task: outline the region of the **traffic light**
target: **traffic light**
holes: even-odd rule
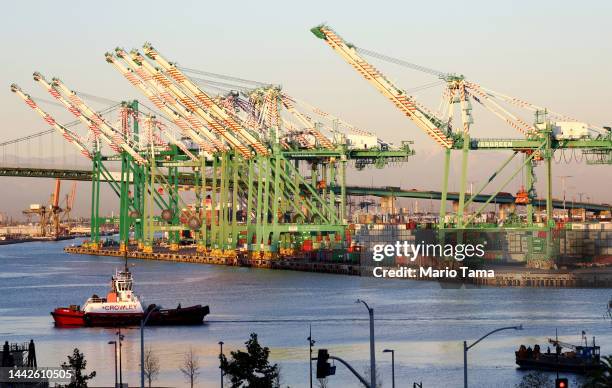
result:
[[[567,378],[557,378],[555,381],[555,388],[567,388],[569,387],[568,380]]]
[[[317,363],[316,374],[317,379],[321,379],[331,375],[335,374],[336,367],[331,365],[328,361],[329,359],[329,355],[327,349],[318,349]]]

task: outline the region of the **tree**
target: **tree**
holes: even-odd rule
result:
[[[96,376],[96,372],[94,370],[89,374],[83,374],[86,368],[87,362],[85,359],[84,354],[80,352],[78,348],[74,348],[72,356],[68,355],[68,363],[64,362],[61,366],[63,368],[72,370],[73,374],[73,378],[71,382],[66,386],[69,388],[86,388],[88,385],[88,381],[92,379]]]
[[[144,357],[144,373],[146,378],[148,382],[148,387],[150,388],[153,380],[156,380],[158,375],[159,375],[160,369],[159,359],[149,346],[145,352]]]
[[[597,370],[590,373],[587,377],[587,379],[583,386],[585,388],[597,388],[612,387],[612,355],[602,357],[601,365],[603,366]]]
[[[231,388],[239,388],[243,387],[256,388],[279,388],[279,368],[277,364],[271,365],[268,359],[270,351],[268,347],[263,347],[259,344],[257,334],[252,332],[249,339],[245,342],[246,348],[246,352],[239,350],[231,351],[231,360],[228,360],[224,355],[220,355],[221,368],[231,384]]]
[[[193,388],[194,384],[198,377],[200,373],[199,358],[194,352],[192,347],[190,347],[189,351],[184,354],[184,360],[181,368],[179,368],[182,373],[188,379],[191,388]]]
[[[518,388],[537,388],[544,387],[553,386],[553,383],[549,376],[544,374],[540,372],[531,372],[525,375],[524,375],[520,383],[515,386]]]

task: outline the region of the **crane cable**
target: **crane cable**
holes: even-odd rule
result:
[[[271,84],[247,79],[230,76],[221,74],[194,69],[180,66],[176,66],[176,68],[182,71],[195,74],[221,79],[242,83],[250,84],[254,85],[258,87],[263,87],[271,85]]]
[[[443,72],[396,58],[370,50],[354,46],[353,46],[357,52],[375,58],[391,63],[415,70],[432,75],[438,76],[441,79],[445,80],[453,74]],[[493,98],[502,100],[514,105],[532,110],[542,110],[543,108],[525,101],[493,90],[488,88],[482,87],[482,89],[488,92]],[[548,113],[555,117],[557,117],[565,120],[578,121],[564,114],[549,110]],[[587,123],[589,131],[594,132],[598,134],[602,134],[602,127]]]
[[[400,59],[396,58],[370,50],[369,50],[355,46],[353,46],[358,53],[392,63],[415,70],[432,75],[438,76],[440,79],[445,79],[452,74],[443,72],[420,65],[416,64]]]

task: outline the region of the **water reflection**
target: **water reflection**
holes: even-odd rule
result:
[[[435,283],[383,280],[331,275],[158,262],[134,261],[133,270],[136,290],[146,302],[154,302],[169,307],[199,303],[210,304],[211,310],[208,323],[200,327],[181,328],[173,327],[147,328],[146,339],[161,361],[160,385],[184,387],[186,383],[178,368],[188,347],[193,346],[201,360],[200,386],[218,386],[218,340],[224,340],[226,350],[242,347],[250,332],[258,332],[261,343],[270,347],[272,360],[280,364],[285,383],[295,387],[306,387],[308,379],[307,349],[308,324],[312,322],[313,334],[318,346],[327,347],[332,353],[354,363],[359,372],[367,369],[369,354],[367,313],[353,303],[356,298],[364,298],[375,308],[377,349],[392,348],[396,350],[397,381],[423,381],[425,386],[456,386],[462,375],[461,340],[476,338],[494,328],[523,323],[527,329],[521,332],[505,332],[483,341],[470,355],[470,380],[473,386],[514,386],[523,374],[515,370],[513,351],[522,343],[542,343],[558,328],[562,339],[576,343],[582,329],[598,338],[604,353],[612,353],[611,325],[602,318],[609,294],[598,290],[576,289],[498,289],[492,288],[446,289]],[[84,352],[91,368],[97,370],[96,385],[112,385],[114,377],[113,362],[113,346],[106,343],[114,338],[114,330],[97,328],[83,329],[55,329],[49,313],[57,305],[80,304],[91,294],[105,292],[111,273],[122,264],[120,259],[65,255],[60,249],[65,243],[34,243],[0,247],[0,339],[12,341],[36,339],[39,365],[59,365],[76,345]],[[139,330],[122,330],[126,337],[123,349],[124,381],[137,386],[139,377]],[[353,378],[345,369],[338,367],[337,376],[333,377],[334,386],[357,386]],[[383,379],[389,387],[390,360],[380,352],[378,359]]]

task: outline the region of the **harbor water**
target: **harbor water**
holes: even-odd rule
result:
[[[389,354],[381,351],[386,348],[395,349],[397,386],[412,386],[412,382],[422,382],[425,387],[460,387],[463,380],[462,340],[472,341],[494,328],[523,324],[524,331],[505,331],[487,338],[469,351],[469,380],[472,387],[514,387],[526,373],[516,369],[513,352],[522,344],[539,344],[546,351],[546,338],[554,336],[557,328],[560,338],[568,342],[579,343],[582,329],[602,345],[602,354],[612,354],[612,326],[604,316],[610,293],[603,289],[449,288],[434,282],[364,278],[347,276],[154,261],[130,260],[130,268],[135,278],[135,289],[145,303],[156,303],[166,307],[209,304],[211,311],[204,325],[195,327],[149,327],[145,333],[146,343],[160,359],[161,372],[155,386],[188,386],[180,370],[185,351],[192,347],[200,362],[199,387],[219,387],[218,342],[224,341],[224,352],[243,347],[251,332],[257,332],[261,343],[271,348],[271,361],[280,365],[283,386],[308,387],[308,331],[311,324],[316,348],[327,348],[331,354],[349,361],[362,374],[369,368],[369,331],[367,310],[356,299],[364,299],[374,308],[378,372],[385,387],[391,387],[391,366]],[[12,342],[36,341],[38,366],[59,366],[76,346],[86,355],[88,370],[96,370],[93,386],[111,386],[114,381],[113,350],[114,330],[101,328],[60,329],[54,327],[50,312],[55,307],[82,303],[94,293],[104,294],[108,288],[110,277],[123,263],[121,258],[70,255],[63,252],[63,247],[76,241],[25,243],[0,247],[0,340]],[[124,329],[125,338],[122,351],[123,380],[131,386],[139,385],[139,329]],[[339,363],[336,375],[329,378],[329,387],[358,387],[357,380]]]

